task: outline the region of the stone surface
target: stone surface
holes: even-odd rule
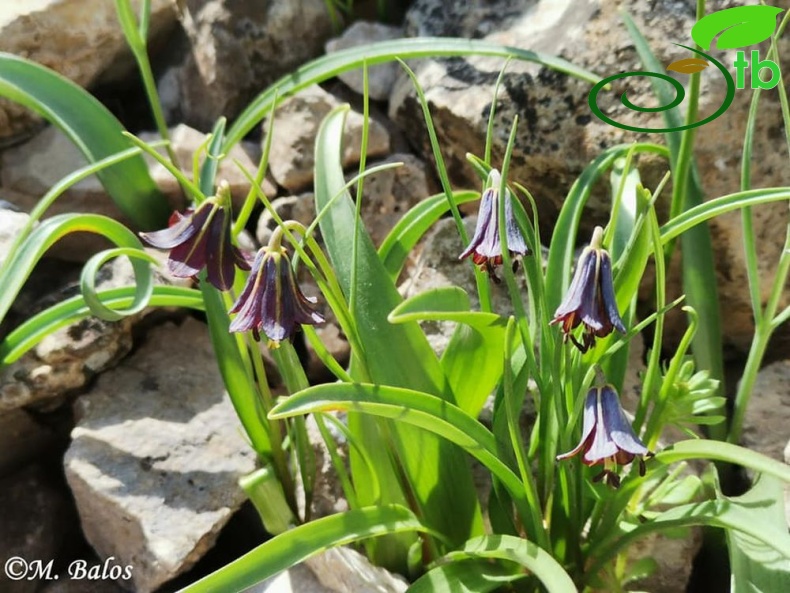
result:
[[[324,43],[331,35],[331,22],[323,0],[297,0],[289,2],[268,2],[263,4],[255,0],[184,0],[180,18],[188,39],[188,48],[181,61],[170,70],[159,84],[160,91],[167,99],[163,106],[173,120],[183,121],[207,132],[219,116],[235,117],[254,97],[281,76],[322,53]]]
[[[238,161],[253,178],[258,166],[261,150],[257,143],[243,141],[234,146],[220,162],[217,173],[217,180],[225,180],[230,184],[234,213],[239,212],[250,189],[250,184],[233,161]],[[169,130],[171,145],[175,153],[182,171],[191,179],[192,175],[193,154],[200,150],[206,139],[206,135],[182,123]],[[168,197],[168,201],[179,209],[183,209],[183,192],[177,180],[165,167],[152,158],[146,156],[151,175],[161,191]],[[277,189],[271,177],[267,175],[261,186],[265,195],[270,198],[276,195]],[[147,142],[159,139],[158,133],[148,132],[138,135]],[[161,154],[166,154],[165,149],[160,149]]]
[[[434,181],[428,172],[425,163],[410,154],[397,153],[379,161],[370,163],[370,167],[394,163],[403,163],[399,167],[383,170],[366,177],[363,188],[362,217],[375,245],[379,246],[394,225],[408,210],[422,200],[438,191]],[[271,204],[282,220],[296,220],[307,226],[315,219],[314,194],[304,193],[297,196],[288,196],[275,199]],[[258,240],[263,246],[267,243],[276,224],[268,210],[264,210],[259,219],[256,234]]]
[[[77,503],[86,537],[102,558],[113,556],[122,564],[134,565],[134,590],[147,593],[192,566],[213,544],[221,528],[246,497],[237,484],[238,478],[254,469],[254,455],[241,435],[238,419],[224,390],[205,325],[190,319],[180,327],[169,325],[151,330],[147,341],[122,368],[103,374],[90,394],[79,399],[74,407],[78,422],[72,434],[73,441],[64,461],[68,481]]]
[[[36,464],[0,480],[0,523],[2,530],[0,541],[0,561],[4,566],[4,570],[0,570],[0,589],[5,593],[35,593],[41,583],[30,564],[6,564],[11,558],[18,557],[30,562],[42,560],[44,567],[58,556],[69,524],[67,494],[54,486],[50,470]],[[13,580],[9,578],[9,569],[32,579]],[[53,565],[52,577],[58,572]]]
[[[651,5],[631,0],[612,2],[556,0],[500,0],[484,3],[447,3],[440,0],[416,0],[406,17],[406,36],[429,35],[471,37],[560,56],[603,76],[642,69],[620,13],[629,12],[663,65],[686,56],[686,51],[672,43],[688,43],[695,16],[692,4],[670,1]],[[588,104],[590,85],[548,69],[515,60],[509,63],[497,100],[493,162],[500,162],[514,116],[520,117],[509,177],[527,186],[538,201],[543,235],[547,240],[568,189],[585,166],[609,146],[621,143],[661,140],[655,134],[637,134],[603,123],[592,114]],[[465,159],[466,152],[482,153],[494,84],[504,61],[491,58],[424,60],[414,64],[419,81],[424,88],[452,180],[459,186],[477,187],[477,178]],[[740,150],[751,93],[738,91],[728,112],[699,129],[696,138],[697,163],[708,199],[739,191]],[[724,346],[742,352],[747,350],[753,327],[744,273],[742,240],[738,213],[717,218],[712,225],[721,301],[728,312],[724,329]],[[755,187],[790,185],[790,172],[783,161],[784,139],[773,131],[780,128],[781,116],[776,93],[764,93],[756,126],[752,176]],[[787,204],[777,203],[754,210],[763,292],[767,289],[786,235]],[[408,77],[401,75],[390,100],[390,115],[424,154],[430,154],[422,112]],[[660,125],[660,115],[638,116],[618,103],[625,86],[600,95],[600,107],[617,121],[633,125]],[[703,73],[700,106],[701,117],[713,113],[723,101],[725,82],[710,68]],[[599,183],[588,203],[581,230],[606,221],[609,210],[608,187]],[[648,78],[628,78],[628,98],[638,105],[655,105]],[[645,186],[654,188],[668,167],[660,158],[640,158],[639,164]],[[711,12],[736,5],[728,0],[709,2],[707,10]],[[667,327],[670,340],[680,339],[682,325]],[[726,53],[722,61],[732,63],[734,53]],[[789,290],[782,305],[790,303]],[[790,335],[790,328],[779,331]]]
[[[269,164],[272,175],[278,184],[293,192],[303,190],[313,182],[315,139],[320,125],[325,116],[334,108],[341,104],[339,100],[318,86],[312,86],[284,101],[276,112],[273,131],[272,149]],[[343,143],[342,165],[345,167],[359,162],[363,119],[361,114],[350,110],[346,122]],[[389,135],[383,125],[371,119],[369,131],[367,157],[370,162],[373,157],[382,156],[389,152],[390,144]],[[264,122],[264,134],[268,127]]]
[[[357,21],[350,26],[340,37],[330,40],[326,45],[326,50],[328,54],[345,49],[368,45],[372,43],[393,40],[403,37],[403,31],[401,27],[394,27],[375,22]],[[388,100],[393,86],[399,73],[399,65],[395,61],[368,68],[368,85],[369,97],[374,100]],[[361,68],[340,74],[338,77],[353,90],[361,95],[363,94],[363,73]]]
[[[132,326],[148,313],[150,309],[115,322],[109,322],[93,317],[87,317],[48,335],[19,359],[0,371],[0,412],[36,403],[39,407],[58,407],[62,402],[62,397],[72,394],[85,386],[98,373],[113,366],[130,351],[132,344]],[[97,290],[103,290],[131,285],[134,277],[131,265],[125,258],[118,258],[104,265],[96,278]],[[156,271],[154,277],[156,283],[186,285],[190,280],[175,279],[165,272]],[[166,253],[148,250],[162,261],[166,258]]]
[[[32,210],[44,194],[63,178],[87,164],[87,160],[76,146],[59,130],[53,126],[47,126],[38,134],[24,144],[5,150],[0,156],[0,187],[9,194],[7,199],[21,210],[27,212]],[[91,176],[74,185],[63,193],[47,211],[45,218],[64,213],[75,212],[102,214],[129,224],[128,220],[107,194],[96,176]],[[77,233],[64,237],[51,248],[49,255],[71,261],[85,261],[94,253],[111,246],[107,240],[93,233]]]
[[[309,569],[305,565],[301,564],[280,573],[277,575],[265,581],[247,589],[242,593],[336,593],[335,591],[324,586]]]
[[[743,429],[742,441],[745,446],[778,460],[784,460],[786,447],[790,438],[790,359],[769,364],[759,371],[746,411]]]
[[[4,0],[0,6],[0,51],[8,52],[41,64],[56,71],[81,86],[88,87],[104,75],[118,77],[131,71],[133,62],[118,20],[114,3],[103,0]],[[40,124],[40,118],[3,98],[0,102],[0,143],[25,135]],[[149,39],[157,40],[171,31],[176,22],[175,0],[152,0]],[[135,15],[139,12],[140,0],[132,0]]]
[[[330,549],[316,556],[309,558],[306,562],[321,583],[332,591],[340,592],[369,593],[404,593],[408,587],[406,581],[381,568],[373,566],[363,555],[349,548],[340,547]]]

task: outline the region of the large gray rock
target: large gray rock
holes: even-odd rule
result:
[[[118,77],[129,72],[134,64],[118,20],[114,3],[103,0],[4,0],[0,5],[0,51],[12,53],[51,68],[81,86],[88,87],[104,75]],[[39,124],[41,119],[4,98],[0,103],[0,140],[23,136]],[[169,32],[176,23],[175,0],[152,0],[149,38],[156,40]],[[136,15],[139,11],[140,0],[133,0],[132,5]]]
[[[74,406],[78,421],[72,435],[73,441],[64,460],[66,475],[76,501],[86,537],[102,558],[114,556],[120,564],[134,566],[133,580],[135,591],[148,592],[188,569],[212,546],[221,528],[246,498],[236,481],[255,467],[254,455],[242,436],[239,423],[219,375],[206,326],[189,319],[180,327],[169,325],[152,330],[145,345],[121,368],[102,375],[91,393],[79,399]]]
[[[260,2],[256,0],[187,0],[182,2],[181,23],[187,35],[189,48],[179,64],[170,69],[159,82],[160,92],[166,99],[164,107],[171,116],[203,130],[209,130],[219,116],[235,117],[251,99],[280,77],[322,53],[324,43],[332,34],[331,21],[323,0],[297,0],[289,2]]]
[[[330,40],[326,45],[326,50],[328,54],[345,49],[363,46],[373,43],[398,39],[404,35],[401,27],[394,27],[375,22],[357,21],[350,26],[340,37]],[[383,101],[389,99],[390,93],[398,75],[399,66],[395,61],[368,68],[368,90],[370,99]],[[361,68],[340,74],[338,77],[353,90],[361,95],[364,91],[363,79],[365,79]]]
[[[342,104],[337,98],[315,85],[284,101],[274,116],[272,147],[269,164],[272,175],[278,184],[293,192],[305,189],[313,182],[315,139],[319,128],[325,116],[334,108]],[[359,112],[350,111],[346,120],[343,144],[342,163],[344,167],[358,163],[360,158],[363,118]],[[374,120],[370,120],[367,153],[368,162],[374,157],[386,155],[390,148],[390,139],[385,127]],[[268,125],[264,123],[264,132],[268,129]]]
[[[470,37],[561,56],[604,77],[619,72],[642,70],[632,40],[622,22],[621,11],[629,12],[663,65],[689,55],[673,43],[690,43],[690,30],[696,19],[691,3],[667,2],[650,5],[632,0],[613,2],[554,0],[498,0],[486,3],[458,3],[441,0],[416,0],[406,17],[406,34]],[[520,117],[511,167],[510,179],[523,183],[537,199],[544,238],[548,238],[565,196],[582,169],[609,146],[636,141],[661,142],[659,135],[632,133],[602,122],[593,115],[587,102],[591,85],[533,64],[511,61],[498,96],[493,163],[500,163],[514,116]],[[458,186],[476,187],[478,182],[464,158],[467,151],[482,153],[494,85],[504,60],[489,58],[426,60],[413,64],[427,98],[451,177]],[[696,155],[703,186],[709,199],[739,191],[740,140],[743,136],[751,93],[739,90],[727,112],[696,132]],[[727,311],[724,344],[744,353],[754,332],[744,272],[742,238],[738,213],[719,217],[711,224],[721,299]],[[756,186],[787,186],[790,182],[790,170],[786,167],[784,139],[772,131],[781,128],[781,114],[776,93],[763,93],[756,127],[752,175]],[[754,209],[764,301],[784,241],[787,219],[787,204],[778,203]],[[402,74],[391,96],[390,115],[426,155],[429,151],[423,116],[410,80]],[[603,111],[625,124],[658,127],[661,115],[637,116],[618,102],[624,87],[599,95]],[[703,72],[700,114],[714,113],[723,100],[725,84],[713,67]],[[583,230],[606,221],[609,210],[609,189],[602,183],[593,193],[582,221]],[[669,165],[658,157],[638,160],[646,187],[655,188]],[[628,78],[628,98],[638,105],[655,105],[648,78]],[[667,337],[676,341],[682,333],[681,324],[669,324]],[[707,3],[710,12],[734,5],[722,0]],[[723,61],[733,63],[734,51],[724,52]],[[790,304],[790,290],[781,303]]]

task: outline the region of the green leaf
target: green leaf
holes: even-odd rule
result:
[[[499,589],[508,583],[527,577],[524,573],[519,573],[505,567],[501,564],[494,564],[487,560],[480,560],[470,559],[437,566],[429,571],[410,586],[406,593],[485,593]]]
[[[48,335],[64,327],[91,316],[91,311],[82,295],[77,295],[45,310],[28,319],[6,336],[0,345],[0,365],[7,365],[14,362]],[[155,285],[148,303],[149,306],[181,307],[197,310],[203,310],[203,302],[199,291],[191,288],[172,286]],[[105,306],[115,309],[127,309],[133,305],[137,299],[138,288],[136,285],[97,292],[97,296]]]
[[[683,460],[696,459],[723,461],[746,467],[758,472],[773,476],[790,484],[790,466],[752,450],[735,445],[713,440],[697,439],[678,442],[656,454],[655,459],[663,463],[672,463]]]
[[[36,112],[61,129],[83,153],[89,162],[95,162],[103,158],[133,147],[132,143],[122,135],[123,128],[116,118],[97,100],[80,87],[55,72],[35,63],[16,56],[0,52],[0,95],[10,99]],[[169,207],[150,176],[146,163],[139,154],[96,173],[109,194],[124,214],[142,230],[150,230],[165,226],[169,213]]]
[[[715,37],[720,35],[715,49],[721,50],[737,48],[757,44],[770,38],[776,27],[776,17],[783,9],[770,6],[738,6],[709,14],[698,21],[691,30],[692,37],[697,44],[706,50],[710,49]]]
[[[82,231],[95,233],[103,236],[120,247],[136,249],[142,251],[143,247],[138,237],[122,224],[105,216],[90,214],[63,214],[48,219],[35,228],[21,245],[11,253],[0,274],[0,284],[3,288],[0,294],[0,319],[4,318],[24,283],[43,254],[57,241],[69,233]],[[151,274],[148,262],[134,257],[132,263],[136,278],[142,279]]]
[[[768,593],[784,591],[790,591],[790,558],[782,555],[775,549],[748,535],[735,530],[728,530],[727,535],[731,562],[732,584],[731,593]],[[742,496],[729,498],[731,502],[737,503],[747,509],[753,521],[763,531],[779,539],[787,539],[787,533],[784,502],[785,498],[783,485],[780,481],[770,476],[759,476],[752,488]]]
[[[419,241],[435,222],[450,210],[446,195],[442,193],[424,199],[409,210],[394,226],[380,246],[378,252],[384,266],[393,281],[397,280],[409,254]],[[453,197],[456,204],[462,204],[478,199],[480,194],[476,192],[454,192]]]
[[[400,304],[389,316],[390,323],[430,320],[440,322],[452,321],[459,322],[441,358],[442,367],[453,392],[458,406],[473,417],[478,416],[486,399],[499,382],[502,375],[502,357],[506,320],[497,314],[470,311],[470,301],[465,291],[458,287],[442,287],[420,293]],[[474,367],[474,381],[469,380],[469,369]]]
[[[238,117],[229,131],[224,146],[224,153],[254,128],[269,111],[273,102],[278,102],[304,88],[330,79],[341,73],[360,68],[364,65],[368,67],[399,59],[404,60],[469,55],[495,56],[539,63],[548,67],[594,84],[601,79],[593,73],[582,69],[563,59],[518,48],[503,46],[479,40],[447,38],[420,37],[373,43],[332,53],[311,62],[282,78],[258,96]]]
[[[302,414],[336,410],[369,414],[393,419],[422,428],[444,438],[461,447],[487,467],[506,487],[525,517],[529,515],[523,485],[514,472],[499,458],[493,434],[477,421],[454,405],[432,395],[413,390],[386,386],[357,383],[353,384],[338,384],[314,386],[291,396],[274,407],[270,413],[270,418],[279,418]]]
[[[461,550],[448,553],[447,558],[452,560],[466,558],[482,558],[512,561],[520,565],[538,578],[543,584],[548,593],[576,593],[577,589],[569,575],[551,554],[534,543],[519,537],[507,535],[489,535],[470,540]]]
[[[381,506],[348,511],[315,520],[278,535],[243,556],[195,583],[182,589],[180,593],[209,593],[242,591],[327,549],[390,533],[427,530],[409,510],[398,506]]]
[[[406,387],[438,395],[451,401],[453,396],[436,356],[416,321],[394,325],[388,321],[389,314],[402,300],[364,228],[356,223],[354,206],[346,186],[340,161],[343,126],[348,106],[334,109],[323,122],[316,139],[315,184],[316,211],[320,212],[332,201],[320,222],[321,232],[340,286],[349,300],[354,282],[353,317],[362,351],[353,351],[352,376],[383,384]],[[397,423],[384,431],[391,430],[400,463],[422,513],[425,523],[458,544],[482,531],[482,517],[468,465],[460,452],[434,436]],[[350,419],[351,430],[359,435],[368,450],[376,449],[387,458],[380,427],[363,418]],[[394,497],[391,481],[394,474],[390,463],[376,464],[383,492]],[[352,468],[361,504],[373,503],[364,494],[365,485],[360,482],[356,470],[366,471],[358,464]],[[356,258],[349,257],[356,249]]]

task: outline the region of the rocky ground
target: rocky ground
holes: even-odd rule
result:
[[[56,582],[8,581],[0,571],[0,590],[14,592],[171,591],[228,561],[266,538],[236,482],[255,467],[213,361],[206,327],[197,315],[175,310],[148,310],[114,324],[92,318],[58,331],[0,374],[0,558],[55,559]],[[479,38],[557,55],[602,74],[639,69],[637,56],[617,11],[626,9],[645,33],[662,64],[683,57],[671,41],[693,24],[693,3],[589,0],[495,0],[483,3],[415,0],[405,14],[389,14],[389,24],[362,19],[335,31],[323,0],[293,0],[265,4],[208,0],[152,0],[150,51],[176,153],[187,163],[219,115],[233,117],[268,84],[312,58],[347,47],[407,36],[453,36]],[[587,101],[588,85],[531,64],[511,63],[498,96],[494,160],[501,158],[514,115],[521,119],[510,177],[526,185],[538,200],[543,236],[548,238],[565,194],[584,166],[609,145],[654,138],[613,128],[591,116]],[[110,1],[102,0],[5,0],[0,11],[0,49],[47,65],[98,95],[131,131],[147,139],[155,138],[142,91]],[[363,217],[377,245],[401,214],[439,188],[422,117],[410,80],[395,64],[370,69],[371,117],[367,164],[404,163],[367,180],[363,200]],[[276,112],[270,169],[262,188],[283,218],[312,221],[313,145],[319,122],[336,104],[351,102],[343,160],[351,177],[360,158],[360,73],[351,73],[287,99]],[[35,203],[55,182],[85,163],[80,153],[59,131],[5,99],[0,102],[0,261]],[[425,59],[411,64],[426,93],[454,186],[480,189],[464,154],[481,152],[500,60]],[[790,408],[790,327],[782,327],[755,388],[743,441],[776,459],[786,459]],[[730,368],[743,366],[753,328],[744,271],[740,220],[737,214],[717,218],[712,225],[722,310],[726,311],[723,340]],[[56,243],[36,270],[0,328],[1,336],[32,314],[78,291],[79,265],[105,245],[83,236]],[[369,566],[353,551],[328,554],[255,589],[280,592],[404,591],[404,583]],[[706,126],[697,138],[699,171],[709,198],[736,192],[739,187],[739,161],[749,93],[742,92],[727,113]],[[470,282],[456,256],[461,247],[451,224],[438,223],[406,267],[401,292],[410,294],[429,287]],[[754,187],[789,186],[790,177],[776,94],[765,92],[755,135]],[[779,203],[754,210],[764,288],[771,278],[787,229],[787,204]],[[70,188],[50,212],[98,212],[124,220],[97,180],[90,178]],[[231,160],[255,169],[267,122],[232,151],[217,175],[229,181],[237,208],[250,187]],[[653,591],[681,591],[692,568],[694,543],[666,552],[668,580],[654,583]],[[134,565],[131,576],[70,583],[66,572],[74,560],[103,570],[109,559],[119,566]],[[609,188],[600,186],[591,197],[582,233],[606,221]],[[134,278],[127,262],[114,261],[101,272],[101,287],[126,286]],[[347,362],[349,349],[339,329],[329,322],[317,330],[337,359]],[[180,206],[181,190],[164,168],[150,161],[151,174],[174,207]],[[247,229],[250,248],[265,242],[275,225],[268,214],[259,212]],[[708,75],[703,77],[700,113],[715,111],[723,91],[720,82]],[[643,159],[639,166],[645,184],[652,188],[667,170],[664,161]],[[326,373],[308,349],[306,361],[313,381],[327,380]],[[446,343],[447,327],[426,328],[437,350]],[[683,319],[669,322],[668,346],[680,339]],[[672,298],[681,292],[677,269],[670,275]],[[647,86],[637,88],[634,103],[650,95]],[[505,293],[494,295],[498,310],[505,312]],[[735,2],[710,2],[709,11],[728,7]],[[182,282],[160,272],[157,283]],[[363,1],[358,8],[363,17],[370,8]]]

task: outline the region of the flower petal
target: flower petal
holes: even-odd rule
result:
[[[207,209],[202,212],[194,213],[190,216],[180,215],[176,222],[168,228],[152,232],[142,232],[138,234],[148,243],[154,247],[162,249],[170,249],[182,243],[190,238],[197,232],[201,225],[199,222],[207,217],[209,212]],[[199,218],[196,217],[200,214]]]
[[[585,248],[578,262],[577,267],[565,298],[556,311],[551,323],[555,323],[579,312],[585,302],[594,298],[595,286],[595,278],[597,263],[597,258],[594,250],[590,248]],[[575,318],[571,327],[576,327],[581,319]],[[564,331],[570,331],[563,326]]]
[[[572,450],[564,454],[558,455],[556,459],[561,460],[577,455],[583,449],[588,448],[591,443],[591,437],[596,428],[598,389],[592,387],[588,392],[585,398],[584,407],[582,436],[578,445]]]
[[[599,275],[600,288],[603,306],[611,325],[621,333],[626,333],[626,329],[619,313],[614,292],[611,261],[609,254],[604,251],[601,254],[601,259]]]
[[[515,253],[523,256],[528,254],[529,250],[518,226],[513,213],[513,207],[512,203],[513,197],[508,190],[506,192],[505,217],[508,249],[511,253]]]
[[[220,207],[210,224],[209,233],[209,245],[207,251],[207,279],[216,288],[223,291],[229,290],[233,285],[235,274],[235,260],[230,239],[230,216],[227,209]]]
[[[466,249],[459,255],[459,259],[463,259],[467,257],[474,251],[475,251],[482,241],[491,218],[493,192],[490,187],[483,194],[481,199],[475,231],[474,235]]]
[[[610,385],[603,388],[602,401],[602,407],[605,423],[612,440],[616,445],[618,449],[631,455],[631,459],[636,455],[645,455],[650,452],[635,433],[631,424],[622,408],[618,395]]]

